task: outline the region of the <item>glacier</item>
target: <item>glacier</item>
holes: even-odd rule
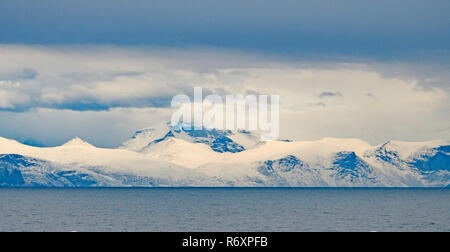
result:
[[[446,187],[450,187],[450,142],[441,140],[420,142],[387,141],[377,147],[359,139],[324,138],[316,141],[271,141],[261,142],[259,133],[242,130],[233,131],[204,128],[195,130],[188,125],[178,125],[173,127],[166,123],[153,127],[139,130],[127,141],[115,148],[98,148],[79,138],[75,138],[60,146],[54,147],[35,147],[26,145],[13,140],[0,137],[0,187]]]

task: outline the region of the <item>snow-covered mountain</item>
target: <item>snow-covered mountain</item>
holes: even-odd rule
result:
[[[324,187],[328,186],[349,187],[414,187],[431,186],[448,187],[450,183],[450,145],[447,141],[413,142],[390,141],[378,146],[373,146],[361,140],[351,139],[325,138],[317,141],[276,141],[260,142],[258,134],[242,130],[238,131],[225,131],[210,129],[193,130],[187,125],[172,127],[166,123],[157,127],[143,129],[136,132],[131,139],[114,149],[98,148],[78,138],[72,140],[61,146],[48,148],[42,148],[25,145],[13,140],[0,138],[0,186],[68,186],[73,187],[88,186],[269,186]]]
[[[214,180],[207,176],[187,168],[176,165],[162,160],[158,160],[136,152],[120,149],[108,149],[98,148],[78,138],[74,139],[59,147],[43,148],[28,146],[12,140],[0,138],[0,174],[4,177],[0,181],[0,186],[14,186],[14,184],[3,182],[17,177],[20,171],[25,183],[19,183],[18,186],[87,186],[88,182],[92,186],[217,186]],[[61,173],[74,173],[74,179],[79,181],[75,183],[55,183],[56,180],[60,181]],[[48,178],[36,182],[36,177]],[[84,183],[87,179],[91,181]]]
[[[233,153],[241,152],[254,146],[259,143],[260,137],[259,135],[243,130],[232,131],[226,130],[209,129],[203,128],[200,130],[195,130],[191,125],[181,124],[173,127],[168,123],[154,127],[142,129],[137,131],[130,140],[120,145],[119,148],[140,152],[149,152],[153,145],[169,139],[180,139],[192,143],[201,143],[209,146],[214,151],[220,153],[228,152]]]

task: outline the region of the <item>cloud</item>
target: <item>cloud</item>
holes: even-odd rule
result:
[[[380,100],[380,98],[379,98],[375,95],[370,92],[369,91],[366,95],[366,96],[376,100]]]
[[[6,89],[1,89],[1,87],[6,85],[1,85],[6,82],[2,82],[4,83],[0,83],[0,109],[9,110],[13,110],[18,106],[28,103],[30,101],[30,97],[28,95],[16,90],[12,90],[8,88]]]
[[[37,72],[33,69],[29,68],[25,68],[21,69],[17,69],[16,71],[5,72],[2,72],[2,69],[0,69],[0,80],[4,79],[5,80],[27,80],[35,78],[37,76]]]
[[[326,104],[322,102],[319,102],[315,104],[315,106],[322,107],[326,107]]]
[[[412,140],[449,139],[450,131],[437,131],[450,125],[450,77],[443,73],[446,65],[445,60],[427,62],[421,65],[416,62],[375,61],[362,58],[339,58],[320,56],[316,58],[287,58],[271,55],[249,53],[240,51],[209,48],[189,48],[183,49],[163,48],[99,46],[32,46],[0,45],[0,77],[0,135],[25,141],[29,139],[47,145],[59,144],[74,136],[79,136],[100,146],[115,146],[130,136],[135,129],[170,120],[170,102],[173,96],[180,94],[193,95],[193,87],[203,87],[204,95],[213,94],[257,94],[280,95],[282,138],[301,140],[312,140],[327,136],[362,138],[375,144],[389,139]],[[25,69],[32,69],[33,74],[23,74]]]
[[[4,111],[0,113],[0,133],[2,137],[12,138],[22,142],[26,142],[42,146],[55,146],[60,145],[75,137],[80,137],[100,147],[114,147],[124,141],[129,139],[137,129],[154,125],[160,122],[168,121],[171,111],[166,109],[146,108],[116,108],[108,110],[96,111],[77,111],[66,109],[53,109],[41,108],[21,113],[9,112]]]
[[[323,92],[319,94],[320,99],[321,98],[330,97],[343,97],[342,93],[338,92]]]
[[[417,55],[413,54],[409,57],[405,58],[400,61],[374,62],[369,65],[371,69],[379,73],[382,77],[389,78],[399,78],[407,80],[413,80],[417,82],[419,88],[423,88],[427,89],[435,87],[445,89],[450,91],[450,72],[448,71],[450,64],[450,56],[449,51],[437,51]]]
[[[407,53],[422,50],[449,49],[450,43],[448,13],[450,6],[449,0],[435,0],[431,3],[424,0],[410,0],[407,5],[403,0],[348,0],[338,3],[333,0],[304,0],[300,1],[286,0],[270,0],[258,1],[257,5],[251,0],[238,0],[218,1],[202,0],[180,1],[154,0],[150,2],[143,0],[95,0],[60,1],[48,0],[31,1],[21,0],[2,0],[0,11],[0,43],[37,44],[93,44],[142,45],[184,47],[193,45],[198,46],[224,47],[263,52],[276,52],[291,55],[295,53],[341,53],[355,55],[374,55],[380,58],[391,57],[393,52]]]

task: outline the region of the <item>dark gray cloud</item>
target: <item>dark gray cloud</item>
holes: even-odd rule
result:
[[[450,1],[446,0],[428,1],[424,0],[347,0],[343,1],[327,0],[262,0],[258,1],[246,0],[213,1],[207,0],[114,0],[72,0],[68,1],[52,0],[1,0],[0,5],[0,43],[41,44],[104,44],[174,46],[180,47],[196,45],[220,47],[227,47],[268,52],[287,53],[330,52],[348,54],[380,56],[390,58],[393,52],[409,54],[413,50],[450,49],[450,21],[449,17]]]
[[[343,97],[343,94],[340,92],[333,92],[327,91],[329,92],[323,92],[319,94],[320,99],[321,98],[330,97]]]

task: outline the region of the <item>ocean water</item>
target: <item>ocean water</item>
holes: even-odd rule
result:
[[[231,231],[450,231],[450,189],[444,189],[220,189],[190,189],[186,188],[172,189],[104,188],[106,189],[0,189],[0,231],[186,231],[190,232]]]

